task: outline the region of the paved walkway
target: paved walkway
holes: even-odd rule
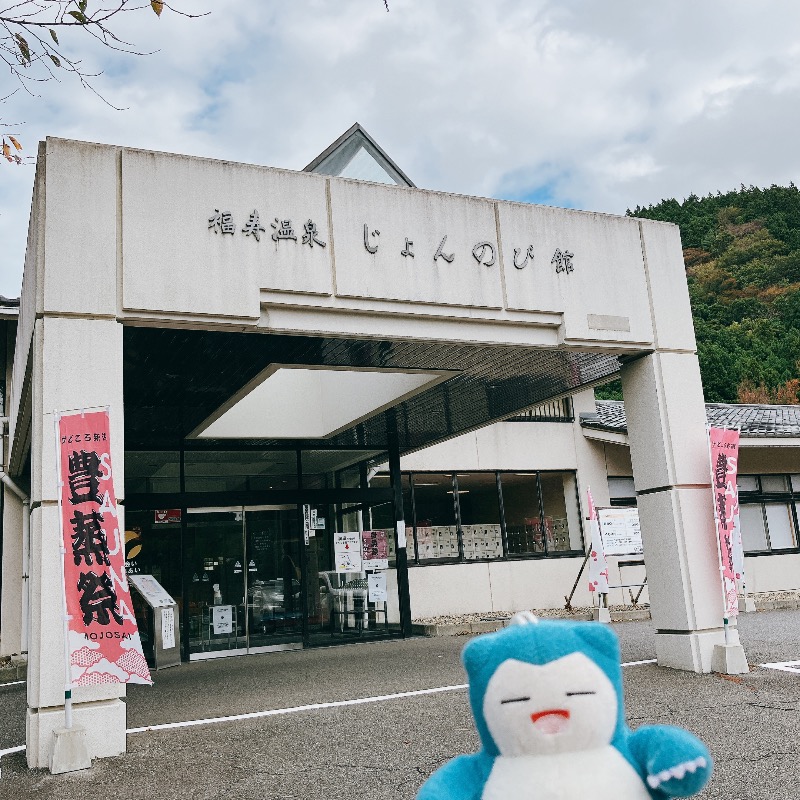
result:
[[[26,768],[22,752],[0,757],[0,798],[78,800],[99,792],[133,798],[163,799],[328,800],[413,798],[424,777],[453,755],[474,750],[477,744],[458,656],[466,638],[450,637],[341,647],[193,663],[157,673],[155,687],[131,687],[128,692],[128,754],[121,758],[97,760],[90,771],[59,776]],[[659,722],[684,725],[705,739],[717,763],[716,777],[700,797],[733,800],[800,800],[800,672],[760,667],[739,678],[684,673],[639,663],[624,668],[628,720],[632,727]],[[746,615],[739,625],[751,664],[800,661],[800,611],[777,611]],[[0,687],[0,751],[24,744],[24,685]],[[654,658],[654,634],[649,621],[614,625],[621,638],[623,662],[641,662]]]

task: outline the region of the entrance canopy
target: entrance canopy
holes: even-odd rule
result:
[[[385,408],[395,408],[401,453],[416,450],[502,418],[554,396],[567,394],[614,374],[620,368],[617,356],[518,347],[389,340],[362,340],[321,337],[128,327],[124,329],[124,392],[126,449],[176,449],[184,445],[222,449],[234,440],[264,447],[296,444],[311,449],[358,447],[384,451],[388,445]]]

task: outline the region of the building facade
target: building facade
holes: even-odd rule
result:
[[[47,765],[54,729],[63,724],[63,650],[55,429],[58,412],[109,408],[115,493],[124,508],[124,543],[129,573],[153,574],[178,603],[185,660],[411,634],[411,619],[463,611],[513,610],[562,604],[585,552],[585,495],[590,486],[599,505],[611,503],[616,479],[634,477],[659,664],[708,672],[713,648],[724,637],[703,400],[678,230],[663,223],[418,190],[360,128],[353,128],[302,173],[50,138],[40,146],[18,322],[10,310],[6,384],[7,439],[3,517],[2,654],[28,654],[27,759],[31,766]],[[91,756],[115,755],[125,750],[124,685],[106,683],[74,689],[75,719],[88,728]],[[592,386],[619,375],[623,382],[625,426],[615,430],[597,421]],[[770,531],[777,530],[766,466],[754,462],[755,493]],[[359,536],[371,560],[344,574],[336,565]],[[230,606],[233,622],[224,635],[213,628],[214,605]],[[791,457],[782,466],[792,510],[797,476]],[[765,586],[779,584],[778,567],[758,573]],[[638,566],[624,578],[641,582],[645,567]],[[591,602],[582,586],[574,603]]]

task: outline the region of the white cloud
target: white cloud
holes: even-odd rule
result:
[[[118,113],[69,81],[43,87],[41,100],[17,96],[0,109],[4,117],[25,120],[24,139],[29,152],[47,134],[300,169],[356,120],[362,123],[420,187],[488,196],[527,197],[619,214],[631,206],[746,184],[788,183],[800,173],[800,154],[795,143],[800,104],[799,4],[794,0],[772,0],[758,4],[737,0],[676,1],[667,5],[618,0],[612,3],[551,0],[391,0],[388,15],[381,0],[263,0],[257,4],[206,0],[182,5],[209,8],[212,16],[190,22],[165,13],[159,21],[149,14],[128,14],[123,35],[158,53],[137,59],[94,49],[83,53],[87,70],[105,69],[96,86],[109,100],[130,110]],[[34,168],[2,167],[0,182],[0,294],[16,295],[19,291]]]

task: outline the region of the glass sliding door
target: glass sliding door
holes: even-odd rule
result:
[[[391,504],[379,505],[342,504],[335,506],[312,506],[321,522],[308,543],[308,628],[310,644],[317,645],[398,635],[400,631],[399,603],[394,536],[394,519]]]
[[[188,616],[189,653],[191,659],[247,652],[246,586],[247,564],[245,550],[243,513],[239,510],[190,509],[187,517],[185,563],[188,601],[185,612]]]
[[[302,639],[303,605],[301,593],[301,578],[302,564],[301,538],[298,534],[297,506],[291,505],[245,508],[248,650],[252,652],[281,648],[292,643],[300,643]]]

